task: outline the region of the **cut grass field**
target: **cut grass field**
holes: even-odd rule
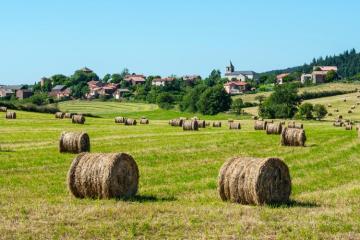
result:
[[[208,128],[195,132],[184,132],[179,128],[169,127],[166,120],[150,120],[150,125],[126,126],[114,124],[113,118],[87,118],[85,125],[74,125],[68,120],[56,120],[53,115],[24,112],[19,111],[17,120],[6,120],[1,112],[0,158],[0,239],[124,239],[141,238],[162,239],[169,238],[204,239],[223,238],[256,239],[360,239],[360,175],[359,142],[356,132],[332,127],[329,122],[304,122],[308,140],[305,148],[281,147],[279,136],[267,135],[263,131],[254,132],[252,120],[241,120],[242,127],[241,131],[229,131],[225,120],[222,128]],[[74,154],[59,154],[58,149],[59,134],[63,131],[87,131],[91,137],[91,152],[126,152],[134,157],[140,169],[140,182],[138,196],[130,201],[77,199],[69,194],[66,184],[66,176]],[[222,202],[217,191],[217,175],[222,164],[233,156],[281,157],[289,167],[293,186],[290,204],[281,206],[248,206]],[[103,116],[112,115],[110,111]]]
[[[308,87],[300,88],[299,87],[299,92],[300,94],[306,91],[307,92],[312,92],[331,91],[335,90],[344,91],[350,91],[355,89],[356,88],[360,89],[360,83],[331,83],[327,84],[322,84]],[[271,92],[260,92],[262,93],[240,95],[233,98],[242,98],[244,102],[258,102],[255,98],[260,95],[267,97],[270,96]]]

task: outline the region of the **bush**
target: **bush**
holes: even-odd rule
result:
[[[314,107],[314,114],[316,118],[316,119],[320,120],[324,118],[327,114],[328,113],[326,108],[325,106],[320,104],[316,104]]]
[[[299,118],[309,120],[313,119],[313,114],[314,106],[310,103],[306,103],[302,104],[299,108],[298,115]]]
[[[243,108],[244,108],[244,104],[242,99],[240,98],[238,98],[234,100],[233,101],[231,105],[231,110],[237,114],[238,115],[240,115]]]

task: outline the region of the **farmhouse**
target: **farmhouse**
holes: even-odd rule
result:
[[[21,90],[25,90],[26,88],[26,86],[22,85],[5,85],[0,87],[0,97],[7,97],[13,95],[17,96],[16,95],[16,93]]]
[[[248,80],[256,80],[257,78],[257,74],[253,71],[235,71],[235,67],[233,65],[231,61],[230,60],[230,65],[226,67],[226,71],[225,76],[229,81],[236,80],[244,82]]]
[[[51,93],[50,91],[49,96],[56,98],[60,99],[59,98],[59,96],[62,94],[60,93],[66,89],[66,86],[64,85],[56,85],[56,86],[52,88]]]
[[[331,71],[333,71],[337,72],[338,70],[339,69],[335,66],[314,66],[313,68],[313,72],[310,74],[302,74],[301,77],[301,83],[311,82],[315,84],[318,84],[325,83],[327,73]]]
[[[249,87],[249,85],[248,83],[237,80],[238,81],[231,81],[224,84],[224,88],[227,93],[231,95],[235,95],[243,93],[247,91]]]
[[[172,77],[168,77],[166,78],[156,78],[152,80],[152,85],[155,86],[165,86],[166,83],[169,83],[175,80],[176,79]]]
[[[33,91],[29,89],[19,89],[21,90],[17,90],[16,93],[16,98],[21,99],[25,99],[31,97],[33,95]]]
[[[136,85],[145,83],[146,80],[144,79],[147,78],[143,75],[131,74],[133,75],[126,75],[124,79],[125,81],[130,83],[132,85]]]
[[[284,74],[280,74],[276,76],[277,82],[277,84],[281,84],[279,85],[283,84],[283,79],[288,76],[289,76],[289,73],[282,73]]]
[[[123,98],[126,94],[130,93],[130,90],[126,88],[122,89],[117,89],[114,93],[113,95],[116,100],[119,100]]]
[[[186,75],[182,77],[183,81],[185,81],[185,82],[190,84],[195,82],[196,81],[201,79],[201,76],[197,75]]]

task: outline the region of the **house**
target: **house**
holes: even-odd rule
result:
[[[152,85],[157,86],[165,86],[166,83],[169,83],[175,80],[176,79],[172,77],[168,77],[166,78],[156,78],[152,80]]]
[[[113,95],[115,99],[119,100],[123,98],[125,94],[131,93],[130,92],[130,90],[126,88],[122,89],[117,89],[114,93]]]
[[[253,71],[235,71],[235,67],[233,65],[231,61],[230,60],[230,65],[226,67],[226,70],[225,77],[230,81],[236,80],[244,82],[250,80],[257,80],[257,74]]]
[[[26,89],[26,86],[22,85],[4,85],[0,87],[0,97],[7,97],[13,95],[17,96],[16,95],[17,91]]]
[[[50,91],[49,96],[53,97],[58,98],[58,95],[67,88],[66,87],[65,85],[56,85],[56,86],[52,88],[51,93]]]
[[[333,71],[337,72],[338,70],[339,69],[335,66],[314,66],[313,68],[313,72],[310,74],[302,74],[301,79],[301,83],[303,84],[307,82],[307,81],[311,81],[314,84],[318,84],[325,83],[327,74],[328,72]]]
[[[57,99],[71,98],[70,97],[71,93],[71,89],[69,88],[68,88],[64,89],[65,90],[59,92],[56,97],[57,97]]]
[[[31,97],[33,95],[33,91],[29,89],[19,89],[21,90],[17,90],[16,93],[16,98],[21,99],[25,99]]]
[[[234,95],[243,93],[247,91],[249,87],[249,84],[245,82],[238,80],[234,81],[230,81],[224,84],[224,88],[227,93],[231,95]]]
[[[1,87],[0,88],[0,95],[1,99],[3,97],[11,97],[9,96],[14,95],[14,91],[10,89],[8,89],[3,86]]]
[[[132,85],[142,84],[145,83],[146,79],[144,78],[147,78],[143,75],[131,74],[133,75],[126,75],[124,79],[124,81],[128,82]]]
[[[99,96],[100,95],[100,91],[101,91],[104,84],[100,81],[98,81],[92,80],[87,83],[89,88],[89,93],[86,94],[86,98],[95,98]]]
[[[279,85],[283,84],[283,79],[288,76],[289,76],[289,73],[282,73],[284,74],[280,74],[276,76],[277,82],[277,84],[281,84]]]
[[[104,85],[99,92],[99,95],[102,96],[110,96],[114,94],[114,93],[118,88],[119,84],[110,83],[105,85]]]
[[[197,80],[201,80],[201,76],[197,75],[186,75],[182,77],[183,81],[185,81],[187,83],[193,83],[197,81]]]

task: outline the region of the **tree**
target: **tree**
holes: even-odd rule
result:
[[[220,70],[217,70],[213,69],[208,78],[205,79],[205,83],[210,87],[214,86],[215,85],[221,81],[221,74]]]
[[[201,94],[198,102],[197,103],[197,107],[200,112],[205,115],[214,115],[221,112],[228,111],[230,108],[232,100],[230,95],[226,93],[222,85],[218,85],[213,87],[208,88]]]
[[[107,74],[103,77],[102,81],[106,83],[111,79],[111,74],[107,73],[109,74]]]
[[[264,118],[292,118],[295,114],[297,110],[297,105],[301,102],[297,94],[297,88],[295,84],[284,84],[282,85],[277,85],[274,87],[274,91],[263,103],[259,105],[259,115]]]
[[[199,100],[201,94],[207,89],[206,85],[202,84],[200,84],[192,88],[187,88],[186,93],[183,97],[181,102],[180,105],[180,110],[183,111],[193,112],[194,113],[198,111],[197,104],[197,103]]]
[[[336,71],[332,70],[328,72],[327,73],[325,77],[325,81],[328,82],[332,82],[337,79],[337,75]]]
[[[233,101],[231,105],[231,108],[233,112],[234,112],[238,115],[240,115],[243,108],[244,108],[244,104],[242,99],[240,98],[238,98],[234,100]]]
[[[172,94],[164,92],[159,95],[157,99],[157,102],[160,108],[166,109],[170,109],[174,107],[175,99]]]
[[[314,109],[313,107],[315,117],[319,120],[323,119],[327,114],[328,113],[326,107],[324,105],[320,104],[315,104]]]
[[[314,106],[310,103],[305,103],[303,104],[299,107],[299,109],[298,114],[301,119],[304,119],[309,120],[313,119],[313,114]]]
[[[114,83],[121,83],[123,79],[123,76],[120,74],[114,73],[116,74],[112,74],[111,77],[111,82]]]

